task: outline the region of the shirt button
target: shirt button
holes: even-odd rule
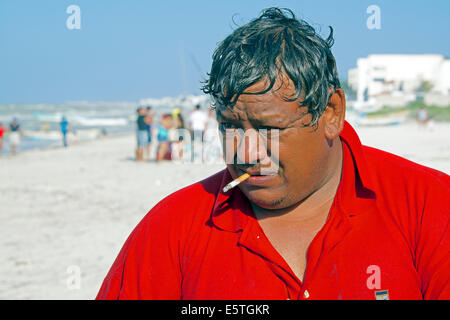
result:
[[[256,238],[259,239],[260,237],[258,234]]]
[[[310,298],[308,297],[310,296],[308,291],[306,289],[304,292],[304,298],[306,299]]]

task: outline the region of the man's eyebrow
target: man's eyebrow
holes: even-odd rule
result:
[[[273,118],[274,117],[270,117],[254,118],[252,117],[248,119],[248,120],[258,126],[277,127],[282,123],[286,122],[285,121],[281,121]],[[217,112],[217,117],[225,121],[233,121],[237,120],[235,114],[230,113],[232,114],[226,115],[221,111],[225,111],[226,114],[227,109],[223,109],[223,108],[219,109],[218,107]]]
[[[250,121],[251,122],[258,126],[265,127],[271,127],[278,128],[286,126],[286,121],[281,120],[276,118],[271,117],[269,118],[264,118],[258,119],[260,118],[249,119]]]

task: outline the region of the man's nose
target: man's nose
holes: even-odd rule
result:
[[[237,164],[255,164],[262,161],[267,158],[267,152],[265,144],[262,138],[256,129],[252,128],[245,130],[244,135],[240,137],[238,144],[237,151]]]

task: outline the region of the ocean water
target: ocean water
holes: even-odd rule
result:
[[[158,123],[163,113],[172,112],[174,108],[180,108],[185,119],[198,103],[206,110],[211,104],[206,96],[182,96],[180,97],[168,97],[160,99],[149,99],[136,102],[73,102],[61,104],[0,104],[0,121],[6,129],[16,116],[21,126],[23,134],[18,152],[38,148],[44,148],[63,145],[59,123],[64,115],[70,124],[73,131],[72,135],[77,141],[95,139],[102,135],[112,135],[135,132],[138,106],[143,105],[153,105],[154,123]],[[10,153],[8,133],[5,133],[3,140],[4,144],[1,153],[6,154]]]
[[[189,95],[188,96],[168,97],[157,99],[143,99],[138,102],[93,102],[83,101],[58,104],[0,104],[0,122],[7,129],[13,118],[17,118],[21,126],[23,134],[18,152],[37,148],[44,148],[63,145],[60,129],[60,121],[64,115],[71,126],[72,141],[95,139],[102,135],[112,135],[136,132],[137,107],[151,105],[154,118],[154,125],[158,124],[163,113],[170,113],[176,108],[180,108],[185,120],[196,105],[201,105],[205,111],[211,106],[211,102],[206,95],[197,96]],[[6,154],[10,153],[8,133],[3,138],[4,145],[1,153]]]
[[[97,137],[101,134],[112,135],[135,131],[136,111],[138,103],[91,103],[82,102],[78,103],[54,104],[0,104],[0,121],[6,129],[16,116],[21,126],[23,134],[18,152],[38,148],[44,148],[62,145],[62,136],[60,132],[60,123],[62,116],[66,117],[70,124],[75,137],[79,140],[93,139]],[[7,132],[3,138],[4,143],[2,154],[6,154],[10,153],[8,134]]]

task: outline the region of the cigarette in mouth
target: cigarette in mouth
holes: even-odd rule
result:
[[[224,193],[228,191],[238,185],[242,182],[249,178],[251,174],[245,173],[228,184],[223,188],[223,191]]]

